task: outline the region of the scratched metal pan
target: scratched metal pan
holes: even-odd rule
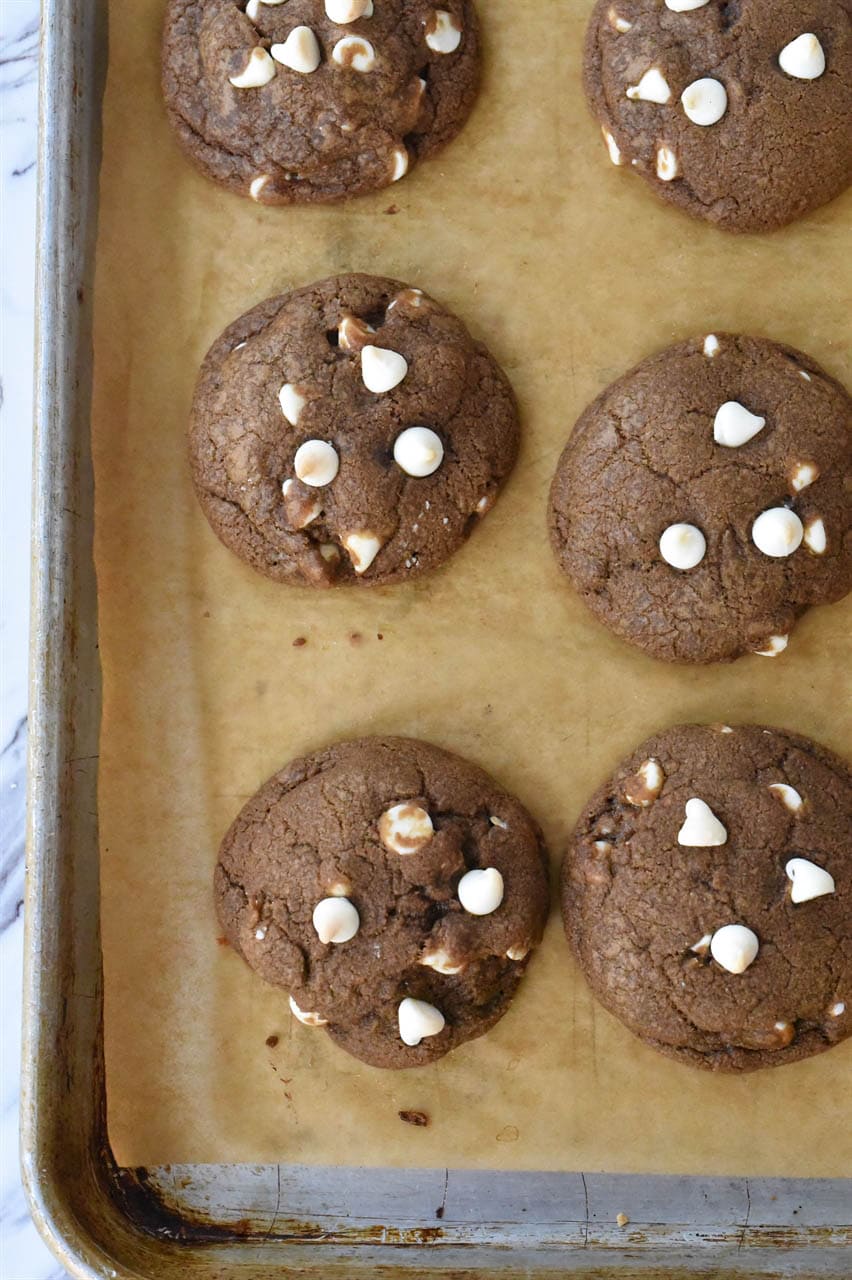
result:
[[[22,1136],[24,1175],[34,1219],[57,1256],[73,1276],[258,1280],[281,1276],[346,1277],[542,1277],[571,1274],[606,1276],[849,1276],[852,1272],[852,1182],[530,1173],[480,1173],[241,1165],[121,1169],[112,1158],[106,1134],[102,1025],[102,976],[98,915],[97,770],[100,692],[96,595],[92,558],[93,499],[90,455],[91,291],[96,228],[101,102],[108,51],[103,0],[43,0],[35,481],[33,568],[30,812]],[[629,1208],[630,1224],[619,1228],[615,1217]]]

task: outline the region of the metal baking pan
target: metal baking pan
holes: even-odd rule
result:
[[[58,1258],[74,1277],[265,1278],[272,1276],[533,1277],[552,1275],[847,1276],[852,1273],[852,1181],[603,1175],[598,1173],[471,1173],[459,1170],[370,1170],[340,1167],[220,1165],[117,1168],[106,1137],[98,899],[97,778],[100,693],[96,592],[92,559],[93,493],[90,455],[91,295],[96,230],[101,101],[108,53],[105,0],[43,0],[40,123],[40,172],[31,718],[22,1142],[24,1178],[35,1221]]]

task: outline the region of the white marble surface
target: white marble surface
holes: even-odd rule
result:
[[[18,1104],[23,926],[26,719],[27,699],[33,320],[35,234],[38,41],[39,0],[0,0],[0,403],[0,714],[0,1044],[0,1085],[2,1104],[0,1139],[0,1277],[4,1280],[60,1280],[65,1274],[42,1243],[30,1221],[20,1184],[18,1150]]]

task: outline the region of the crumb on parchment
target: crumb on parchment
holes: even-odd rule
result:
[[[421,1111],[413,1110],[400,1110],[398,1113],[400,1119],[406,1123],[418,1127],[426,1127],[429,1123],[429,1118],[427,1114]]]

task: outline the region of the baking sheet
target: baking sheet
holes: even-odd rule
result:
[[[262,984],[217,938],[210,883],[219,839],[241,804],[285,760],[337,738],[375,731],[423,736],[483,764],[539,817],[556,863],[583,802],[618,760],[649,732],[680,720],[757,720],[801,731],[848,755],[852,742],[851,711],[838,700],[838,674],[849,669],[852,601],[809,613],[780,661],[752,658],[699,671],[657,664],[609,635],[588,616],[557,572],[546,541],[545,497],[555,462],[578,412],[608,382],[650,351],[693,333],[736,328],[797,344],[849,384],[852,361],[840,348],[848,317],[848,197],[775,236],[732,238],[657,206],[640,181],[610,167],[578,86],[586,3],[482,2],[488,72],[473,120],[450,150],[390,190],[338,209],[265,209],[221,192],[190,170],[169,134],[157,87],[162,0],[112,3],[95,308],[96,550],[104,704],[99,791],[109,1134],[119,1163],[258,1161],[756,1175],[847,1175],[852,1164],[852,1042],[808,1062],[739,1079],[697,1073],[653,1054],[595,1004],[573,965],[556,915],[511,1011],[492,1032],[428,1069],[393,1074],[368,1069],[289,1017],[285,995]],[[255,575],[215,541],[192,495],[186,460],[185,427],[196,369],[209,343],[230,320],[266,296],[340,270],[375,270],[421,286],[463,316],[509,372],[522,406],[525,443],[509,487],[471,542],[439,573],[404,587],[324,593],[278,586]],[[430,1126],[412,1130],[396,1114],[406,1108],[427,1111]]]

